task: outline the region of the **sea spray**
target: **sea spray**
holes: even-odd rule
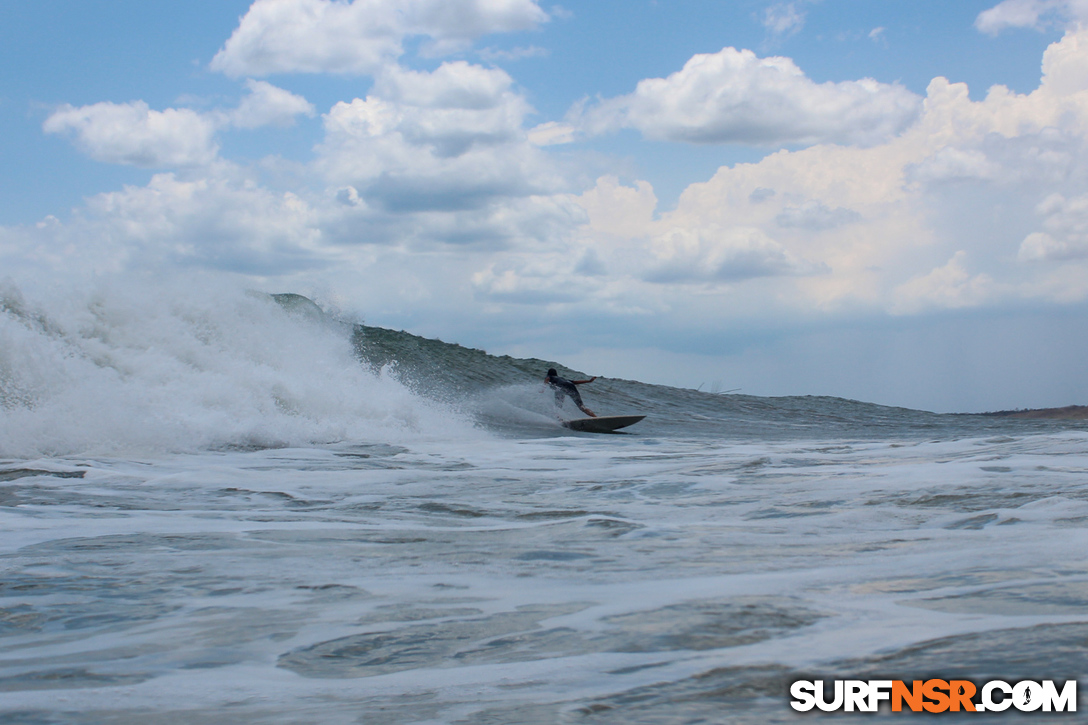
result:
[[[472,424],[444,407],[415,395],[397,380],[360,364],[350,341],[351,327],[277,304],[272,297],[228,285],[182,280],[157,284],[112,280],[113,284],[27,299],[10,283],[5,286],[0,303],[0,455],[18,457],[180,451],[230,447],[269,447],[341,441],[384,441],[461,430],[470,436]]]

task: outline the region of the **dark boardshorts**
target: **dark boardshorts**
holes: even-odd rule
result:
[[[555,401],[557,406],[562,407],[564,400],[564,396],[570,397],[580,409],[583,407],[583,402],[576,385],[569,380],[559,377],[550,377],[547,382],[555,389]]]

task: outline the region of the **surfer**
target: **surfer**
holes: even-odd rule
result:
[[[572,381],[558,376],[556,369],[550,368],[544,381],[554,389],[556,406],[562,408],[565,396],[571,398],[579,409],[589,417],[598,417],[595,413],[585,407],[576,386],[578,385],[590,383],[597,379],[595,376],[587,380]]]

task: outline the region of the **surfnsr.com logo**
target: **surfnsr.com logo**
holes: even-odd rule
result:
[[[891,712],[1000,712],[1013,708],[1022,712],[1077,712],[1077,680],[1069,679],[1059,688],[1053,680],[1024,680],[1013,683],[997,680],[988,681],[980,687],[968,680],[927,679],[908,682],[897,680],[834,680],[830,691],[825,691],[824,680],[799,680],[792,683],[790,690],[792,709],[803,712],[818,709],[827,712],[842,710],[849,712],[877,712],[882,702],[888,702]]]

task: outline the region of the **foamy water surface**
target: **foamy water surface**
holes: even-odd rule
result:
[[[686,429],[666,389],[600,388],[606,405],[644,405],[651,417],[625,435],[570,434],[555,423],[535,382],[483,388],[460,405],[437,404],[359,363],[342,330],[285,313],[266,299],[243,293],[157,303],[104,294],[63,305],[11,300],[0,318],[0,457],[0,720],[13,723],[646,723],[792,721],[787,684],[798,677],[1084,678],[1088,673],[1088,432],[1055,425],[935,417],[885,409],[852,428],[845,402],[808,402],[822,413],[787,413],[801,403],[713,396]],[[763,422],[760,435],[732,424],[739,416]],[[1069,715],[1035,714],[1032,722],[1069,721]]]

